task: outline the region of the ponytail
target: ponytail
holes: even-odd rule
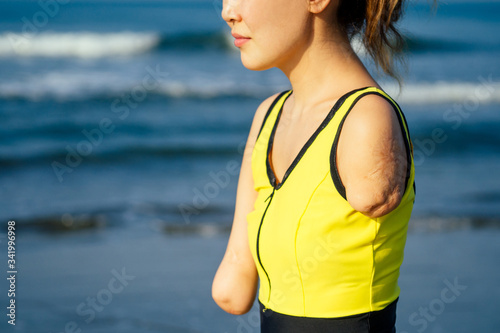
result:
[[[402,52],[405,45],[404,38],[398,30],[395,24],[399,20],[403,13],[404,0],[340,0],[337,15],[337,19],[340,25],[351,41],[354,36],[359,35],[365,48],[378,67],[382,69],[384,73],[394,78],[399,82],[400,78],[395,67],[395,60],[402,60]]]

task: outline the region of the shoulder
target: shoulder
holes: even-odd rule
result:
[[[380,163],[379,158],[384,155],[392,156],[397,155],[406,156],[403,133],[396,107],[384,97],[376,94],[362,96],[352,108],[343,125],[339,142],[339,147],[340,153],[357,159],[365,159],[364,163]],[[392,162],[390,158],[387,159],[381,158],[387,162]],[[358,153],[353,155],[354,150]]]
[[[395,107],[392,103],[382,96],[377,94],[368,94],[359,99],[353,106],[347,118],[343,127],[343,134],[352,134],[358,136],[365,137],[368,135],[378,137],[390,134],[390,129],[399,127],[399,122]]]
[[[379,217],[386,214],[396,208],[399,204],[404,191],[407,166],[405,146],[403,136],[396,111],[391,103],[381,96],[372,94],[364,96],[353,107],[346,119],[340,137],[337,152],[337,158],[339,174],[346,191],[346,196],[348,201],[354,209],[370,217]]]

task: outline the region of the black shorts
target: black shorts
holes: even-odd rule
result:
[[[259,301],[260,307],[261,333],[395,333],[396,311],[397,303],[397,299],[382,310],[376,311],[338,318],[320,318],[298,317],[281,314],[268,309],[264,310],[263,306]]]

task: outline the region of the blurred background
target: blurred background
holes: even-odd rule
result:
[[[1,331],[9,332],[259,332],[257,309],[239,318],[225,313],[211,301],[210,283],[224,252],[232,219],[241,152],[256,108],[265,97],[289,88],[286,78],[280,71],[250,72],[243,67],[225,23],[220,17],[222,0],[90,1],[76,0],[0,1],[0,257],[7,277],[7,221],[16,221],[16,326],[8,324],[9,285],[4,278],[0,284]],[[415,149],[417,197],[399,282],[402,289],[398,311],[398,332],[498,332],[500,302],[499,269],[500,239],[500,44],[500,1],[451,1],[441,2],[433,12],[429,1],[410,1],[401,25],[408,39],[408,72],[401,92],[395,83],[381,79],[381,85],[400,103],[407,117]]]

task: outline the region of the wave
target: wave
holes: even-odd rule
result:
[[[62,164],[66,163],[67,159],[75,160],[77,164],[84,163],[105,164],[120,163],[130,161],[135,161],[141,158],[171,158],[195,156],[198,158],[205,156],[212,159],[216,156],[234,156],[238,155],[238,149],[237,144],[230,142],[224,145],[219,142],[200,144],[195,142],[182,144],[177,143],[158,145],[138,145],[131,147],[128,142],[119,143],[108,149],[101,149],[91,144],[89,140],[84,137],[80,142],[82,142],[91,149],[91,153],[88,157],[79,153],[78,143],[68,145],[62,150],[58,147],[46,147],[35,152],[31,150],[20,151],[19,149],[5,149],[0,152],[0,166],[7,167],[12,167],[22,165],[29,161],[31,163],[46,163],[58,162]]]
[[[65,71],[56,71],[37,75],[27,80],[20,80],[5,82],[0,82],[0,99],[9,100],[23,100],[34,101],[55,100],[60,102],[69,101],[79,101],[100,100],[122,98],[124,94],[129,94],[140,86],[143,78],[134,77],[128,73],[113,71],[91,71],[67,70]],[[261,85],[249,82],[243,84],[239,83],[236,77],[229,77],[222,80],[214,74],[213,79],[196,77],[196,73],[178,79],[170,77],[168,72],[164,76],[160,77],[153,88],[147,90],[147,94],[174,99],[181,98],[208,99],[222,97],[249,97],[262,98],[277,89],[286,90],[287,86],[277,86]],[[161,67],[157,67],[159,72],[167,72]]]
[[[72,101],[113,100],[131,92],[141,81],[130,76],[112,72],[96,72],[62,71],[60,72],[51,72],[34,77],[28,80],[9,82],[0,82],[0,99],[9,100],[23,100],[32,101],[55,100],[59,102]],[[382,84],[385,90],[401,104],[410,105],[425,105],[455,103],[463,103],[469,100],[475,103],[486,104],[493,104],[500,103],[500,83],[489,78],[480,78],[475,82],[448,82],[444,81],[430,82],[411,82],[404,85],[401,91],[397,86],[389,84]],[[229,77],[222,79],[214,75],[213,80],[209,78],[198,78],[193,75],[178,79],[167,76],[161,79],[153,89],[147,91],[148,95],[171,99],[187,98],[194,99],[207,99],[231,97],[263,99],[276,92],[285,90],[289,88],[286,84],[260,84]]]
[[[132,56],[157,50],[172,49],[229,48],[228,34],[218,33],[209,33],[187,34],[167,35],[154,32],[136,32],[124,31],[120,32],[99,33],[93,32],[47,32],[31,35],[24,35],[11,32],[0,33],[0,57],[12,57],[16,56],[31,57],[64,57],[87,58],[96,58],[116,56]]]
[[[464,230],[498,229],[500,228],[500,220],[498,217],[480,216],[445,217],[439,216],[428,216],[430,217],[412,218],[409,224],[409,232],[413,233],[433,233],[453,231]]]
[[[500,103],[500,82],[495,82],[490,80],[491,78],[484,78],[480,77],[477,82],[448,82],[444,81],[432,82],[422,82],[405,84],[401,92],[398,92],[398,88],[394,86],[388,86],[386,90],[391,95],[395,97],[401,104],[412,105],[423,105],[453,103],[463,103],[469,101],[473,103],[491,104]]]
[[[94,202],[92,206],[85,209],[70,208],[45,212],[33,212],[16,216],[3,218],[15,220],[24,231],[32,231],[51,234],[73,233],[83,231],[90,231],[99,229],[122,228],[132,227],[138,223],[143,224],[147,222],[148,226],[156,232],[175,235],[184,234],[191,234],[205,236],[228,233],[231,228],[233,213],[233,205],[223,205],[212,203],[205,207],[197,208],[198,214],[194,214],[187,219],[183,214],[181,208],[183,204],[187,207],[193,203],[181,201],[177,204],[173,202],[141,202],[111,203]]]
[[[156,51],[178,49],[197,51],[201,49],[237,50],[232,45],[231,37],[228,31],[168,34],[157,32],[137,32],[127,31],[102,33],[85,31],[77,32],[47,32],[35,34],[22,34],[14,32],[5,32],[0,34],[0,57],[60,57],[95,58],[117,56],[131,56]],[[461,52],[469,50],[477,50],[482,49],[480,45],[425,38],[414,36],[407,36],[406,41],[407,51],[412,53],[433,52]],[[359,38],[354,38],[352,43],[355,50],[362,55],[366,54]]]
[[[190,216],[190,220],[186,221],[180,209],[178,204],[155,203],[144,202],[135,204],[100,206],[97,203],[93,209],[84,211],[74,211],[70,213],[54,212],[50,214],[36,213],[29,216],[21,216],[14,218],[25,231],[31,230],[44,233],[57,234],[90,230],[114,228],[125,228],[130,227],[135,223],[142,223],[149,220],[149,227],[153,230],[171,235],[184,235],[188,234],[206,236],[211,236],[219,234],[226,234],[230,232],[233,212],[232,207],[220,206],[213,204],[198,210],[201,214]],[[498,230],[500,226],[500,219],[495,216],[430,216],[412,218],[409,224],[409,233],[438,233],[463,230]]]
[[[153,33],[126,32],[108,33],[76,32],[57,33],[55,32],[46,32],[34,35],[22,35],[8,32],[0,35],[0,56],[8,57],[19,56],[31,57],[35,56],[52,57],[68,57],[91,58],[122,55],[131,55],[143,53],[153,49],[160,44],[160,36]]]
[[[500,82],[487,82],[485,78],[485,83],[461,82],[419,82],[406,84],[401,91],[394,85],[386,85],[385,90],[401,104],[412,105],[422,105],[456,103],[461,103],[470,100],[477,103],[488,104],[500,103]],[[285,90],[289,88],[283,85],[270,87],[255,85],[233,85],[232,83],[216,82],[209,86],[200,86],[178,82],[163,83],[156,92],[162,95],[171,98],[204,98],[227,97],[245,97],[266,98],[271,92]]]

